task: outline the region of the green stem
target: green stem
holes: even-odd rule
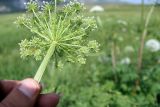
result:
[[[143,29],[144,27],[144,0],[141,0],[141,23]]]
[[[38,35],[42,38],[43,38],[47,41],[49,41],[49,39],[48,38],[44,36],[40,33],[37,31],[33,29],[27,25],[23,23],[24,26],[30,30]]]
[[[116,73],[116,65],[117,67],[116,63],[117,65],[116,58],[116,46],[115,42],[112,42],[111,57],[112,55],[112,64],[114,77],[115,82],[117,82],[118,81]]]
[[[111,49],[112,62],[113,69],[117,68],[116,67],[116,47],[114,42],[112,42],[112,51]]]
[[[55,14],[57,10],[56,11],[57,5],[57,0],[55,0]]]
[[[37,82],[41,82],[40,81],[43,75],[48,63],[50,60],[50,59],[52,56],[55,50],[55,44],[57,43],[53,42],[48,50],[46,55],[43,60],[37,71],[37,72],[34,78]]]

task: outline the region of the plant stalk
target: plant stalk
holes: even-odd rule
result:
[[[147,35],[148,30],[148,26],[153,12],[154,12],[155,5],[153,5],[148,13],[148,14],[146,18],[144,28],[141,39],[140,43],[140,47],[138,53],[138,60],[137,69],[137,73],[140,77],[140,73],[142,68],[143,52],[144,48],[145,39]],[[137,88],[140,84],[140,80],[138,78],[135,83],[136,85]]]
[[[48,63],[50,60],[50,59],[52,56],[55,50],[55,42],[53,42],[47,52],[47,53],[42,62],[38,69],[36,74],[34,78],[37,82],[41,82],[40,81],[43,75]]]
[[[57,0],[55,0],[55,14],[57,10]]]
[[[117,82],[116,68],[116,46],[114,42],[112,42],[111,57],[112,55],[112,64],[114,77],[115,82]]]
[[[142,65],[143,53],[144,45],[145,39],[147,35],[149,22],[150,22],[150,19],[154,10],[155,6],[153,5],[150,10],[147,16],[145,23],[144,28],[141,39],[139,51],[138,60],[138,67],[137,65],[138,71],[141,70]]]
[[[144,27],[144,0],[141,0],[141,18],[142,30]]]
[[[116,67],[116,52],[114,51],[116,51],[115,47],[115,43],[113,41],[112,43],[112,47],[111,51],[112,59],[112,65],[114,70]]]

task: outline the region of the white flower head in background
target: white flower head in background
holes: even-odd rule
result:
[[[90,12],[103,12],[104,10],[105,9],[101,6],[97,5],[93,7],[90,9]]]
[[[111,62],[111,57],[110,57],[106,55],[102,55],[98,57],[98,61],[101,63],[106,63]]]
[[[145,44],[146,48],[152,52],[156,52],[160,50],[160,42],[158,40],[154,39],[152,39],[148,40]]]
[[[124,51],[127,53],[131,53],[135,51],[133,47],[129,45],[125,47]]]
[[[131,64],[131,59],[128,57],[124,58],[119,62],[124,65],[128,65]]]
[[[160,63],[160,56],[157,61],[158,63],[159,65]]]
[[[118,25],[119,24],[123,24],[121,25],[127,26],[129,24],[124,20],[119,19],[120,20],[117,20]]]
[[[118,36],[117,39],[119,42],[123,42],[124,40],[124,38],[122,36]]]

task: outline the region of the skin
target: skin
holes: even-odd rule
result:
[[[41,86],[35,80],[31,79],[26,79],[22,81],[6,80],[1,80],[0,83],[0,107],[56,107],[59,101],[59,96],[53,93],[44,94],[40,94],[41,90]],[[28,87],[27,92],[29,89],[30,93],[32,90],[32,94],[28,94],[31,96],[29,96],[23,91],[20,90],[20,88],[24,83],[24,81],[26,85],[27,83],[29,88]],[[24,87],[23,88],[24,90]]]

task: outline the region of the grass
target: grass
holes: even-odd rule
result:
[[[90,34],[92,38],[96,39],[100,42],[101,46],[101,52],[97,55],[93,55],[93,57],[88,58],[86,65],[78,66],[80,65],[71,65],[69,64],[64,66],[64,71],[59,72],[55,72],[49,71],[50,68],[53,63],[51,62],[47,72],[44,76],[43,81],[45,88],[44,92],[46,92],[54,89],[58,91],[57,87],[60,86],[61,93],[64,93],[64,100],[69,99],[66,101],[62,101],[62,104],[59,106],[66,107],[84,107],[83,103],[86,98],[90,99],[89,95],[91,94],[89,90],[90,90],[93,85],[93,93],[99,91],[103,91],[103,89],[98,90],[97,86],[94,83],[101,86],[102,84],[106,83],[107,87],[112,87],[113,83],[110,79],[106,80],[107,76],[111,74],[111,62],[107,62],[105,58],[110,55],[111,48],[110,44],[112,40],[116,41],[118,46],[117,48],[118,62],[123,58],[127,56],[132,59],[132,66],[124,69],[127,69],[128,73],[129,73],[132,67],[134,73],[134,66],[136,66],[137,59],[137,52],[139,45],[140,38],[142,31],[141,26],[141,21],[140,6],[128,6],[122,5],[112,6],[114,5],[109,5],[105,7],[105,12],[99,13],[86,13],[87,15],[91,15],[100,16],[103,23],[103,27],[100,27],[97,31]],[[18,44],[22,39],[30,37],[28,32],[20,28],[18,29],[13,23],[20,14],[15,13],[13,14],[4,14],[0,15],[0,79],[15,79],[21,80],[29,77],[33,77],[40,63],[30,59],[28,60],[21,60],[19,53],[19,48]],[[156,7],[156,9],[151,19],[151,23],[149,25],[149,32],[147,36],[147,39],[151,38],[155,38],[160,40],[160,17],[159,10],[160,12],[160,7]],[[157,69],[157,73],[160,70],[158,66],[160,64],[156,62],[153,56],[158,57],[159,53],[152,53],[150,56],[146,51],[145,55],[143,68],[145,72],[150,69]],[[135,49],[134,53],[127,54],[123,51],[125,46],[132,45]],[[118,20],[124,20],[129,24],[126,26],[118,26],[117,23]],[[78,94],[85,97],[80,97],[77,102],[73,99],[77,99]],[[145,9],[145,16],[149,9],[148,5]],[[116,39],[122,36],[122,41]],[[141,98],[137,100],[143,102]],[[87,88],[83,90],[82,86]],[[100,102],[102,101],[93,100],[95,101]],[[115,36],[116,40],[112,37]],[[87,89],[89,91],[83,91]],[[101,80],[98,78],[103,78]],[[103,107],[102,105],[98,107]]]
[[[0,45],[0,62],[1,60],[0,66],[0,70],[1,74],[0,79],[20,79],[28,77],[31,77],[32,72],[33,74],[32,69],[36,68],[32,64],[32,62],[28,61],[23,61],[19,56],[19,48],[18,43],[22,40],[20,39],[26,38],[26,36],[30,34],[26,33],[28,32],[21,29],[17,29],[17,28],[13,23],[20,14],[4,14],[6,15],[1,15],[0,18],[1,19],[0,22],[1,23],[0,30],[0,36],[1,40]]]

